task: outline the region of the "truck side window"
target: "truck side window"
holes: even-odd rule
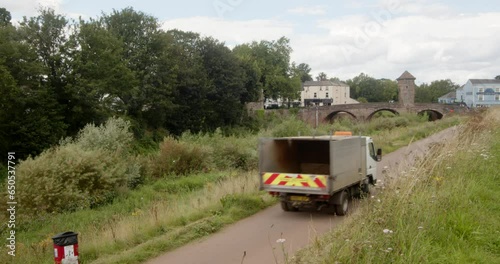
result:
[[[370,156],[375,160],[377,160],[376,153],[375,154],[374,144],[372,143],[369,144],[369,148]]]

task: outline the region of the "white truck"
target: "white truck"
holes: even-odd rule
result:
[[[305,137],[261,138],[259,144],[259,163],[260,189],[267,191],[272,195],[280,198],[281,206],[284,211],[296,211],[302,208],[315,208],[319,210],[326,206],[332,208],[337,215],[345,215],[348,211],[350,197],[368,195],[371,185],[375,185],[377,178],[377,162],[381,160],[382,150],[378,149],[376,153],[373,141],[369,136],[353,136],[348,132],[346,133],[337,133],[333,136]]]

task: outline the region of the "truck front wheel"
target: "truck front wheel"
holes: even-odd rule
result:
[[[340,216],[343,216],[347,214],[349,205],[348,197],[348,193],[345,191],[343,191],[340,195],[340,204],[336,204],[335,207],[335,213]]]

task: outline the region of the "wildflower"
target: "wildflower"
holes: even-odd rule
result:
[[[371,198],[375,198],[375,196],[371,196]]]
[[[448,166],[447,168],[446,166],[446,169],[450,169],[452,168]]]
[[[388,229],[384,229],[383,231],[385,234],[389,234],[393,233],[393,231]]]
[[[377,199],[377,202],[381,202],[381,200],[379,199]]]
[[[287,240],[283,238],[279,238],[281,239],[277,239],[276,242],[277,243],[283,243]]]
[[[419,231],[420,230],[424,228],[421,226],[418,227]]]

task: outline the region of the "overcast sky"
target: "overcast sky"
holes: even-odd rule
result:
[[[419,83],[448,78],[459,84],[464,84],[469,78],[492,78],[500,74],[500,9],[498,1],[490,0],[459,1],[445,0],[356,0],[352,1],[342,0],[333,1],[321,0],[183,0],[179,1],[157,0],[2,0],[0,5],[10,11],[15,19],[19,20],[24,16],[34,16],[39,6],[53,7],[58,13],[75,18],[81,16],[85,18],[93,17],[129,6],[158,18],[165,30],[176,28],[187,31],[194,31],[206,36],[212,36],[224,42],[230,47],[255,40],[273,40],[283,36],[290,39],[293,50],[292,61],[310,64],[314,76],[323,71],[330,77],[338,77],[343,80],[350,79],[363,72],[376,78],[396,79],[406,70],[410,71]]]

